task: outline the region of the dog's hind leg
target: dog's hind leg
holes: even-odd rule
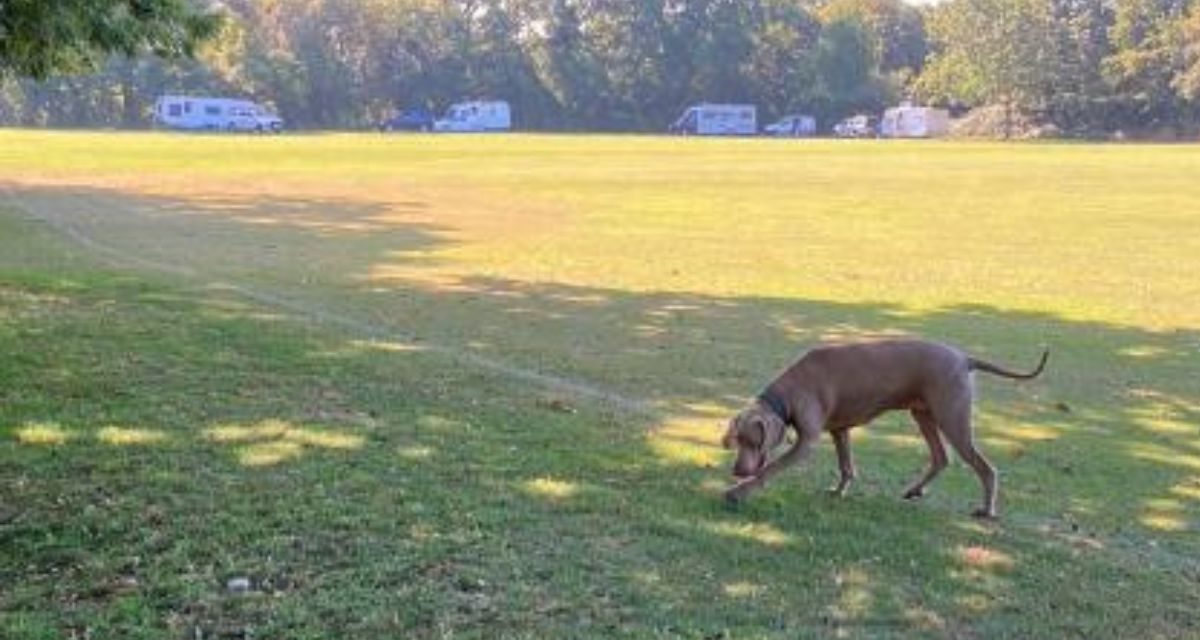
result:
[[[912,409],[911,414],[919,427],[921,433],[927,444],[930,456],[929,465],[921,478],[910,485],[903,495],[904,499],[913,500],[924,496],[926,486],[947,466],[948,460],[947,455],[939,434],[937,424],[932,414],[927,409],[921,409]]]
[[[954,403],[946,411],[935,414],[935,418],[942,433],[954,448],[962,460],[973,468],[980,480],[984,493],[982,506],[971,514],[976,517],[993,518],[997,515],[996,505],[998,490],[998,479],[996,470],[991,464],[978,450],[974,441],[971,420],[971,404],[968,396]]]

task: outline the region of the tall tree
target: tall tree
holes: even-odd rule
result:
[[[1047,118],[1066,132],[1082,134],[1105,127],[1109,102],[1109,90],[1104,74],[1104,60],[1113,51],[1108,29],[1112,23],[1112,11],[1108,0],[1049,0],[1051,27],[1057,73],[1046,78]]]
[[[770,0],[764,3],[761,21],[754,33],[752,50],[744,70],[753,84],[756,101],[763,107],[764,115],[781,116],[791,113],[815,114],[820,99],[817,84],[816,52],[821,26],[820,22],[798,3],[791,0]]]
[[[56,73],[81,71],[98,67],[113,53],[133,56],[145,51],[168,58],[192,55],[198,44],[215,33],[220,25],[216,14],[202,12],[186,0],[54,0],[50,1],[16,1],[0,2],[0,71],[42,79]]]
[[[828,122],[851,112],[863,110],[874,111],[881,108],[884,96],[876,74],[877,64],[870,38],[856,19],[835,19],[824,26],[818,42],[815,61],[818,84],[818,114],[822,120]]]
[[[946,101],[957,99],[972,104],[1002,104],[1006,113],[1006,137],[1010,132],[1011,115],[1015,110],[1041,112],[1047,108],[1047,91],[1053,89],[1059,70],[1049,5],[1045,0],[953,0],[933,10],[928,24],[935,46],[935,50],[918,85],[918,91],[925,97]]]
[[[1117,50],[1105,60],[1105,72],[1113,90],[1113,100],[1120,112],[1116,115],[1121,122],[1137,123],[1138,128],[1156,128],[1170,125],[1182,109],[1179,95],[1172,86],[1179,52],[1177,48],[1176,26],[1186,13],[1189,0],[1117,0],[1111,34]]]
[[[610,98],[606,85],[604,69],[585,31],[585,17],[581,3],[575,0],[549,0],[548,4],[542,6],[542,23],[544,30],[533,49],[539,74],[545,86],[557,102],[560,113],[558,125],[573,128],[602,125]]]
[[[907,70],[911,75],[919,72],[923,65],[927,54],[927,43],[923,16],[917,8],[901,0],[833,0],[821,8],[821,15],[828,22],[839,20],[852,20],[857,22],[868,35],[881,71],[886,73]]]
[[[1190,102],[1192,106],[1193,118],[1200,101],[1200,6],[1192,8],[1191,13],[1178,21],[1174,28],[1173,38],[1177,55],[1174,74],[1171,83],[1180,98]]]

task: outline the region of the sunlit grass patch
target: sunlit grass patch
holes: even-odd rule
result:
[[[365,438],[361,435],[325,430],[319,430],[308,428],[293,428],[285,435],[286,439],[308,446],[329,449],[336,449],[349,450],[362,448]]]
[[[281,438],[287,435],[293,428],[291,424],[282,420],[265,420],[255,424],[224,424],[211,427],[204,431],[205,436],[214,442],[227,443],[232,443]]]
[[[397,452],[400,457],[411,460],[425,460],[434,457],[434,449],[428,446],[414,445],[397,447]]]
[[[1128,347],[1120,350],[1119,353],[1133,358],[1142,359],[1151,359],[1156,357],[1160,357],[1167,354],[1167,351],[1162,347],[1151,345],[1141,345]]]
[[[1139,519],[1142,524],[1152,529],[1161,531],[1172,532],[1180,532],[1188,530],[1191,528],[1188,521],[1176,513],[1160,511],[1151,511],[1141,516]]]
[[[1144,510],[1138,519],[1142,524],[1152,529],[1168,532],[1179,532],[1186,531],[1192,528],[1187,516],[1183,503],[1176,499],[1160,498],[1147,501]]]
[[[1191,453],[1183,450],[1168,448],[1161,445],[1142,442],[1131,446],[1131,455],[1138,459],[1162,465],[1168,467],[1174,467],[1194,471],[1200,471],[1200,453]]]
[[[419,345],[390,340],[353,340],[349,343],[356,348],[392,353],[405,353],[425,350]]]
[[[34,445],[62,445],[74,437],[73,433],[54,423],[28,423],[15,429],[16,439],[23,444]]]
[[[161,430],[141,428],[113,426],[107,426],[98,431],[96,435],[97,439],[105,444],[122,446],[127,445],[144,445],[160,443],[168,440],[168,434]]]
[[[287,421],[275,419],[270,419],[251,424],[222,424],[207,428],[203,433],[205,438],[216,443],[239,445],[237,449],[238,459],[247,466],[269,466],[301,457],[307,449],[350,451],[360,449],[366,440],[363,436],[330,429],[320,429],[295,425]]]
[[[422,431],[428,431],[443,434],[459,434],[471,431],[471,425],[464,421],[434,414],[427,414],[419,417],[416,422],[417,428]]]
[[[1200,501],[1200,477],[1193,477],[1170,488],[1170,492],[1177,496],[1197,501]]]
[[[1049,426],[1023,422],[1011,421],[1003,422],[997,420],[988,422],[987,431],[1013,440],[1025,442],[1043,442],[1057,440],[1061,435],[1061,430]]]
[[[875,592],[876,582],[866,570],[860,567],[853,567],[835,572],[833,580],[838,592],[836,600],[827,607],[830,614],[837,621],[846,622],[864,618],[870,615],[875,599]]]
[[[243,464],[250,467],[261,467],[274,465],[299,458],[303,455],[304,449],[302,445],[296,442],[286,441],[268,441],[249,444],[238,448],[237,453],[238,460]]]
[[[1196,437],[1196,441],[1200,443],[1200,424],[1173,417],[1151,409],[1136,411],[1135,420],[1140,427],[1151,432],[1178,435],[1190,435]]]
[[[903,613],[903,618],[907,624],[922,632],[944,632],[947,626],[945,618],[936,612],[926,608],[918,606],[909,606]]]
[[[750,541],[771,547],[780,547],[791,544],[796,540],[793,536],[768,523],[751,523],[732,521],[721,521],[719,522],[706,522],[701,524],[702,528],[712,533],[728,538]]]
[[[577,483],[545,477],[529,480],[523,483],[522,487],[528,493],[535,496],[552,500],[564,500],[579,494],[580,487]]]
[[[928,446],[924,439],[918,434],[890,433],[876,433],[867,432],[860,434],[862,438],[870,440],[876,440],[887,443],[891,447],[919,450],[926,450]]]
[[[743,599],[754,598],[766,592],[766,587],[760,584],[748,581],[737,581],[724,584],[722,588],[723,593],[732,598]]]
[[[682,464],[691,466],[708,467],[718,464],[726,455],[719,443],[729,417],[713,413],[702,417],[690,416],[671,420],[650,430],[645,437],[648,445],[662,461],[674,464]]]

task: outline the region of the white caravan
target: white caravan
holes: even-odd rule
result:
[[[434,131],[439,132],[489,132],[510,131],[512,126],[510,105],[506,102],[502,101],[470,101],[451,105],[444,117],[436,120],[433,125]]]
[[[903,104],[885,111],[880,123],[880,136],[894,138],[926,138],[942,136],[949,132],[950,115],[946,110],[927,107],[917,107],[907,104]]]
[[[187,130],[280,132],[284,125],[280,118],[256,103],[246,100],[212,97],[201,97],[166,95],[157,99],[154,109],[154,118],[157,123],[170,128]]]
[[[683,113],[669,128],[670,132],[685,135],[753,135],[757,133],[756,107],[752,105],[738,104],[699,104],[687,108]]]

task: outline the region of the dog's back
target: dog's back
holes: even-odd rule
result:
[[[864,424],[885,411],[911,408],[924,404],[927,394],[940,392],[944,387],[968,384],[968,360],[961,351],[940,343],[918,340],[884,340],[872,342],[820,346],[809,351],[786,372],[784,376],[796,378],[796,384],[815,391],[819,402],[825,407],[829,417],[828,430]]]

